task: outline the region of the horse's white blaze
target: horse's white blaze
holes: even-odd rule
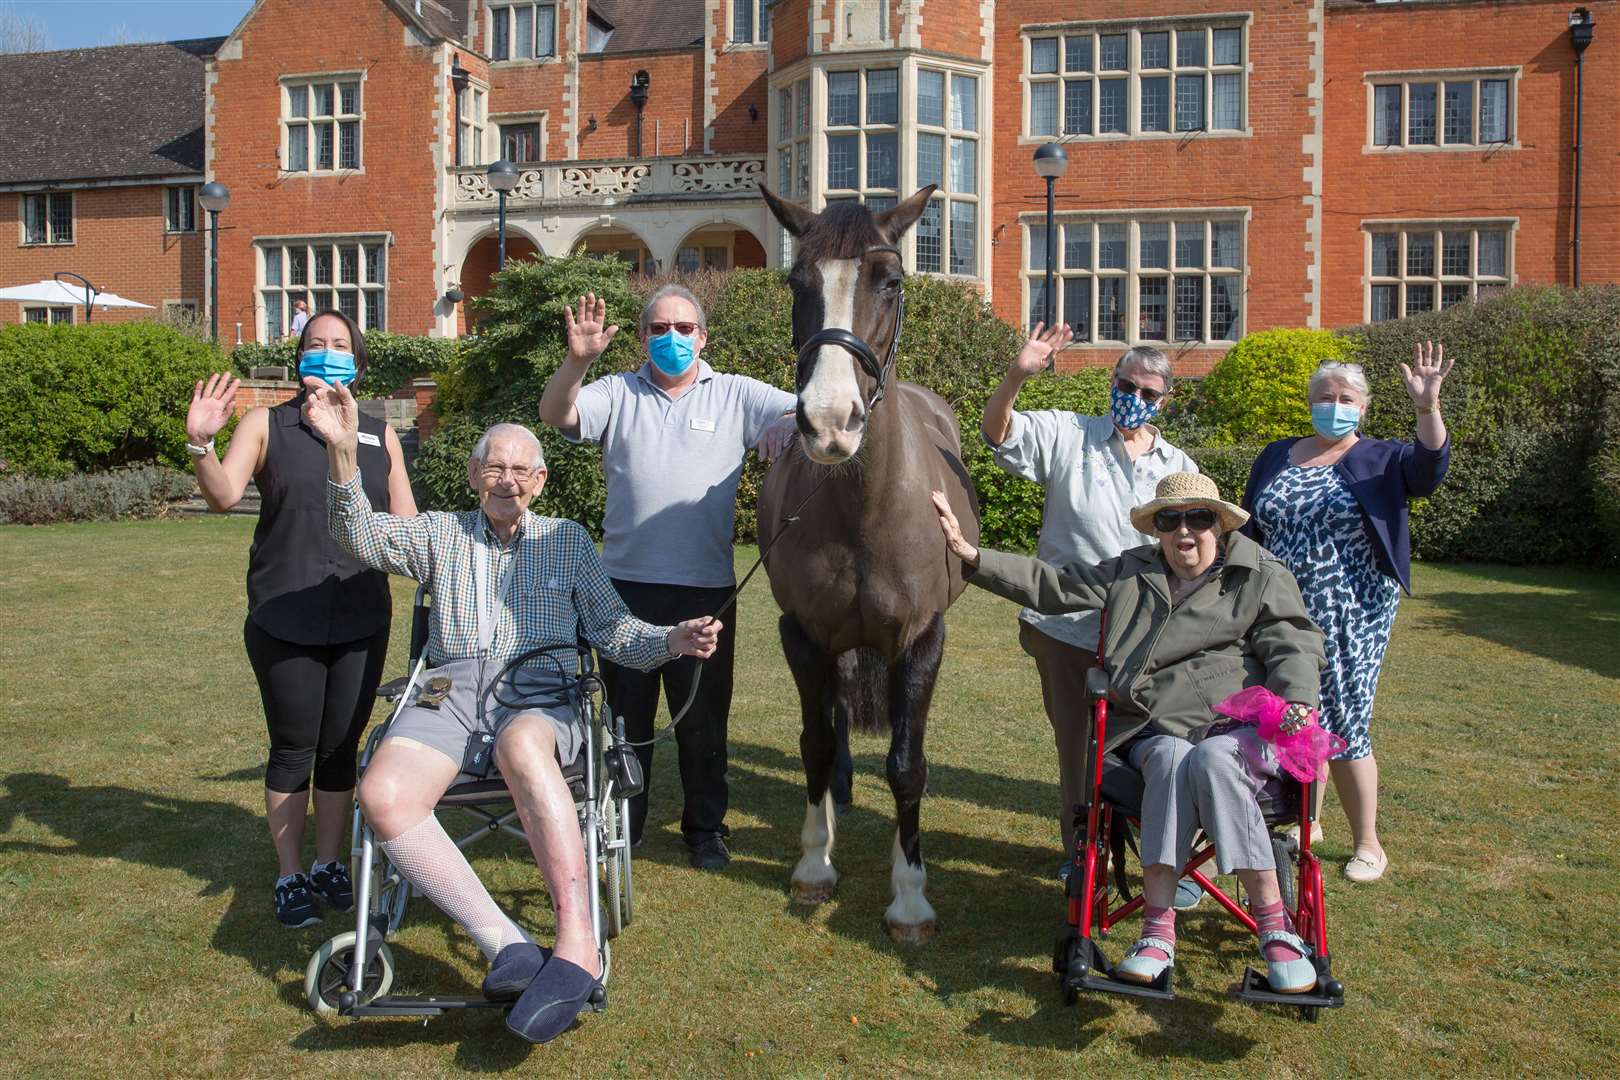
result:
[[[906,860],[897,830],[892,850],[892,863],[891,876],[894,898],[885,915],[887,925],[912,928],[931,927],[935,920],[935,911],[925,898],[926,872],[924,865],[911,866]]]
[[[835,816],[830,789],[820,802],[807,804],[806,814],[801,831],[801,857],[792,875],[793,883],[807,885],[829,885],[837,883],[838,875],[831,862],[835,830]]]
[[[806,450],[815,461],[837,461],[849,457],[859,447],[861,426],[864,422],[864,403],[857,378],[854,357],[841,346],[827,345],[820,348],[812,375],[800,392],[799,398],[806,419],[817,434],[807,442]],[[823,328],[839,328],[853,331],[857,287],[861,262],[857,259],[837,259],[820,262],[824,311]]]

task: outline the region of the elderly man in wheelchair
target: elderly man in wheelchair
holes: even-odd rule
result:
[[[357,407],[347,388],[308,378],[307,420],[328,446],[327,515],[338,544],[368,566],[417,579],[434,593],[424,675],[416,701],[400,711],[366,769],[359,790],[359,804],[389,860],[413,886],[467,931],[492,965],[482,988],[490,1000],[515,1000],[506,1025],[532,1043],[554,1039],[600,991],[600,957],[588,910],[595,869],[588,868],[572,795],[561,770],[577,756],[585,737],[578,712],[538,693],[542,705],[522,707],[523,696],[547,681],[547,671],[507,670],[514,660],[554,646],[572,652],[580,635],[615,662],[646,671],[680,655],[707,657],[716,647],[719,622],[697,618],[669,628],[636,620],[613,589],[587,532],[575,522],[537,516],[526,509],[547,480],[540,442],[526,427],[496,424],[478,441],[467,467],[480,509],[461,513],[431,512],[405,519],[372,510],[361,487],[356,457]],[[543,950],[497,906],[434,814],[435,805],[457,779],[489,776],[491,763],[499,769],[554,904],[557,923],[555,949]]]
[[[1321,633],[1306,613],[1297,584],[1283,564],[1238,531],[1248,514],[1220,498],[1215,483],[1204,475],[1177,472],[1160,481],[1155,499],[1131,511],[1132,523],[1159,540],[1100,563],[1056,569],[1037,560],[967,545],[943,496],[933,497],[949,547],[963,561],[971,583],[1044,613],[1101,609],[1105,614],[1103,649],[1107,707],[1113,713],[1104,748],[1141,772],[1144,786],[1140,816],[1144,931],[1110,976],[1131,985],[1157,984],[1166,996],[1176,945],[1173,895],[1200,829],[1213,841],[1220,873],[1235,873],[1248,895],[1271,996],[1304,995],[1318,988],[1318,971],[1282,900],[1274,845],[1257,798],[1267,778],[1277,776],[1276,752],[1239,724],[1215,716],[1216,706],[1246,687],[1263,686],[1286,702],[1279,729],[1292,736],[1312,722],[1325,660]]]

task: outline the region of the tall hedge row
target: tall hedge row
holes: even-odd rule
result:
[[[446,370],[452,367],[459,343],[457,339],[419,337],[382,331],[370,331],[365,334],[368,357],[367,371],[353,386],[363,396],[386,395],[404,386],[413,378]],[[255,366],[283,366],[296,378],[296,338],[289,337],[270,345],[247,343],[237,346],[230,355],[231,365],[238,374],[246,376]]]

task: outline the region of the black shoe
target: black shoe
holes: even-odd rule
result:
[[[730,860],[729,852],[723,839],[719,836],[710,836],[699,841],[689,847],[689,861],[692,868],[708,871],[719,871],[725,869]]]
[[[298,873],[275,887],[274,900],[278,921],[286,928],[297,929],[315,925],[322,921],[315,899],[310,879],[306,874]]]
[[[354,905],[353,885],[346,867],[342,862],[336,861],[328,864],[318,865],[308,877],[312,890],[337,912],[352,912]]]

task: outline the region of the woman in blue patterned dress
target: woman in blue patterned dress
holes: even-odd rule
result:
[[[1252,515],[1244,531],[1275,553],[1296,576],[1309,613],[1323,631],[1329,665],[1322,678],[1321,724],[1347,740],[1347,749],[1330,764],[1331,777],[1352,831],[1353,853],[1343,872],[1351,881],[1370,882],[1382,876],[1389,863],[1376,830],[1378,773],[1368,733],[1376,686],[1402,588],[1410,592],[1410,548],[1407,517],[1407,500],[1431,494],[1440,485],[1449,463],[1449,439],[1437,404],[1441,385],[1452,364],[1433,343],[1418,344],[1413,366],[1402,365],[1404,382],[1417,414],[1416,442],[1362,438],[1356,432],[1371,395],[1360,365],[1327,362],[1319,366],[1308,384],[1314,436],[1280,440],[1267,446],[1255,462],[1242,504]]]

